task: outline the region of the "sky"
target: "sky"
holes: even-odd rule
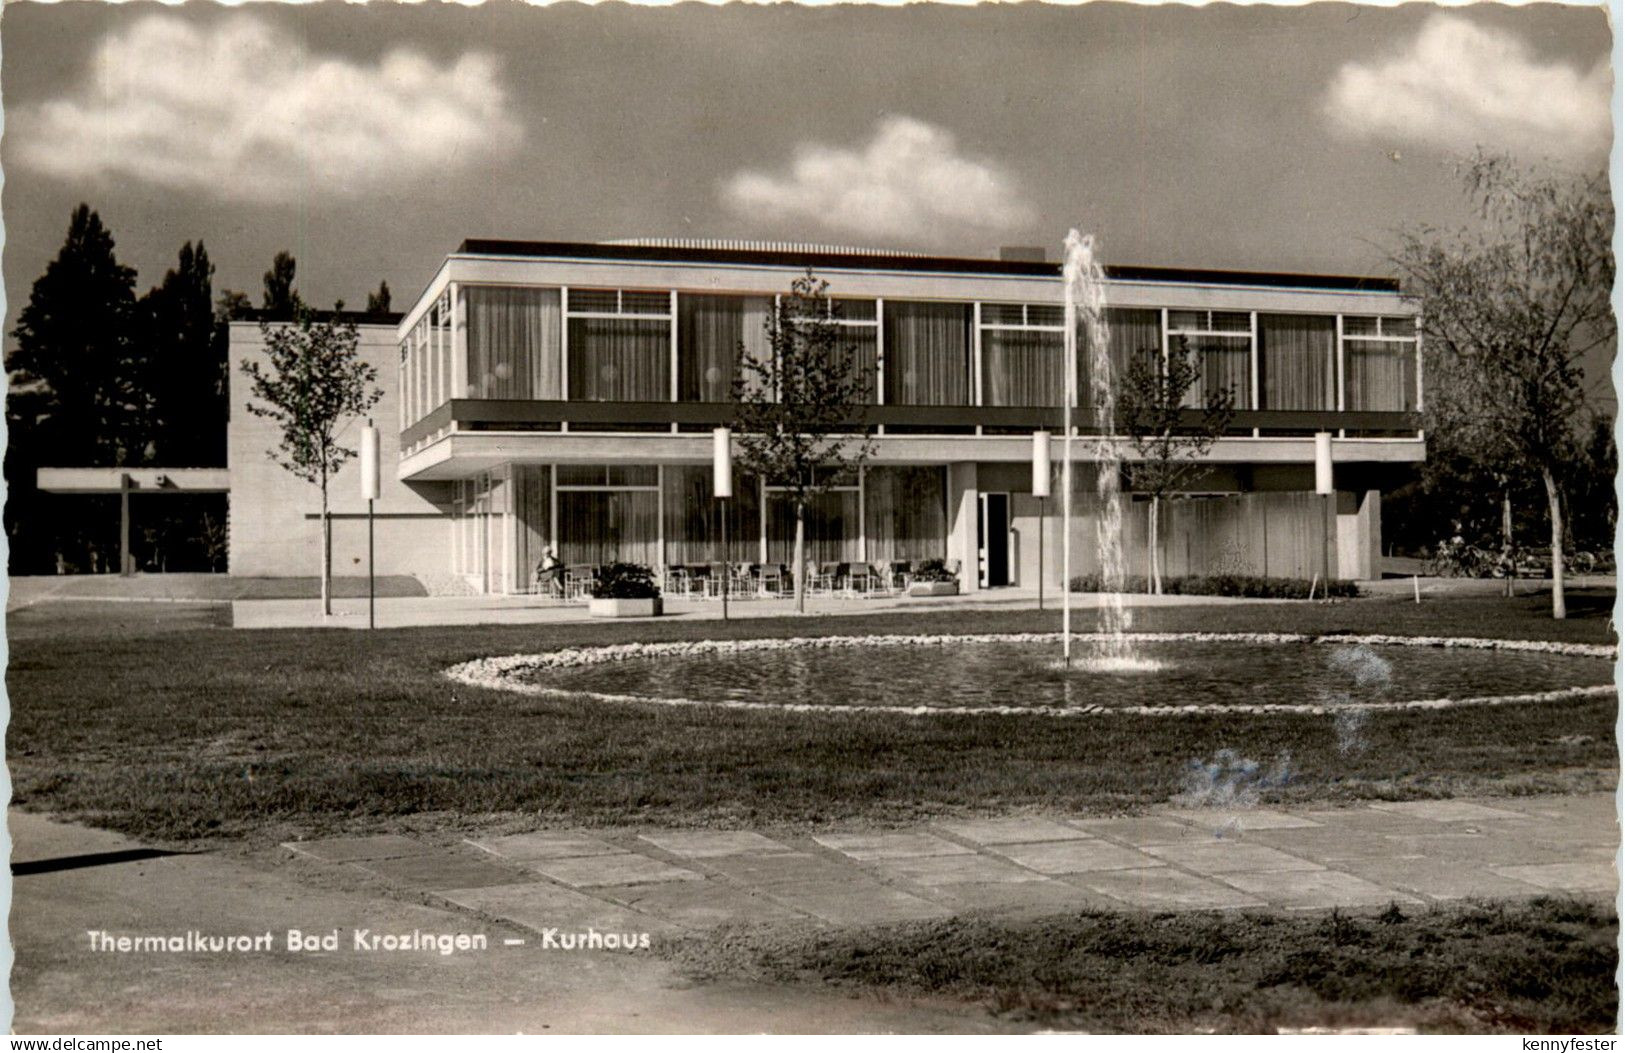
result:
[[[1381,275],[1397,229],[1422,223],[1453,227],[1468,218],[1452,163],[1481,146],[1568,169],[1602,167],[1611,148],[1612,36],[1603,8],[1553,5],[1377,8],[1325,3],[1296,7],[1045,5],[862,7],[746,6],[251,4],[242,7],[15,3],[5,5],[0,45],[6,328],[61,241],[78,202],[97,209],[143,290],[161,280],[183,241],[203,239],[217,267],[216,285],[260,294],[260,278],[278,249],[294,252],[307,301],[358,305],[384,279],[404,309],[464,237],[571,240],[666,236],[784,239],[985,256],[1003,244],[1059,247],[1070,226],[1095,233],[1107,263]]]

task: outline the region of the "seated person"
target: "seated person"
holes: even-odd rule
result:
[[[545,587],[550,596],[562,597],[564,593],[564,582],[566,567],[557,557],[553,549],[549,547],[545,550],[536,570],[536,583],[539,591]]]

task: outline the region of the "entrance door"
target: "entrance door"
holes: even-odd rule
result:
[[[1010,585],[1010,502],[1008,493],[986,493],[981,496],[978,523],[978,539],[981,586],[985,588],[1003,587]]]

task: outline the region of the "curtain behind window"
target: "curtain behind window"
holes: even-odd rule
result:
[[[1350,411],[1407,411],[1415,408],[1415,345],[1376,341],[1346,340],[1344,345],[1345,361],[1345,406]]]
[[[1335,371],[1336,319],[1328,316],[1258,314],[1261,405],[1267,409],[1296,410],[1330,410],[1336,407]]]
[[[745,303],[741,297],[679,294],[678,307],[679,398],[684,401],[722,402],[731,401],[736,355],[745,335]]]
[[[469,286],[463,289],[469,362],[466,398],[560,400],[560,295],[557,289]]]
[[[937,466],[903,467],[882,466],[869,469],[864,473],[865,533],[869,549],[869,558],[874,561],[913,560],[945,557],[947,527],[945,493],[945,469]]]
[[[713,495],[711,466],[666,466],[664,473],[663,508],[667,565],[704,564],[720,559],[720,502]],[[729,560],[738,563],[756,563],[760,557],[760,530],[759,491],[756,477],[737,472],[734,482],[734,497],[725,502],[728,519]]]
[[[1192,336],[1187,338],[1188,352],[1195,356],[1199,369],[1199,379],[1186,394],[1185,405],[1191,407],[1204,406],[1208,397],[1226,388],[1232,389],[1237,409],[1250,409],[1251,375],[1251,340],[1247,337]],[[1171,335],[1169,353],[1174,355],[1178,350],[1177,338]]]
[[[971,348],[971,309],[969,304],[908,303],[888,301],[885,306],[885,378],[886,402],[897,405],[969,405]]]
[[[816,497],[806,511],[805,530],[805,558],[813,563],[858,561],[862,558],[859,545],[858,494],[855,490],[833,490]],[[794,570],[795,517],[792,500],[782,492],[769,491],[767,496],[768,562],[783,564]]]
[[[1110,351],[1111,378],[1115,392],[1121,393],[1130,365],[1137,355],[1146,356],[1151,362],[1159,361],[1161,353],[1161,312],[1156,309],[1126,308],[1109,308],[1106,313]],[[1093,358],[1085,327],[1080,320],[1078,343],[1078,385],[1080,405],[1086,407],[1093,405]]]
[[[670,326],[666,320],[641,319],[636,317],[590,318],[569,318],[569,386],[571,399],[605,401],[670,401]]]
[[[1061,332],[983,329],[982,335],[983,403],[992,406],[1058,406],[1064,403],[1064,342]]]
[[[562,491],[558,493],[560,559],[565,563],[599,565],[619,561],[654,567],[659,564],[659,493],[652,491]]]

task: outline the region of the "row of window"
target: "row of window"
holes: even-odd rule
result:
[[[765,330],[775,298],[603,289],[467,286],[440,296],[401,345],[403,428],[451,398],[658,402],[730,400],[740,357],[762,359],[771,353]],[[1183,347],[1196,361],[1200,379],[1189,397],[1197,405],[1213,390],[1229,388],[1238,407],[1289,410],[1413,410],[1417,404],[1415,319],[1402,316],[1346,316],[1111,307],[1106,314],[1106,343],[1115,376],[1138,354],[1170,354]],[[1053,304],[965,303],[846,299],[831,301],[831,310],[877,404],[921,406],[1054,406],[1065,400],[1064,309]],[[1083,404],[1090,403],[1092,357],[1081,325],[1078,387]],[[466,348],[466,369],[457,371],[456,347]]]
[[[565,564],[599,564],[622,561],[654,566],[705,563],[717,558],[722,534],[721,515],[727,515],[728,559],[738,562],[793,563],[794,509],[781,490],[742,474],[725,509],[713,499],[710,465],[510,465],[457,482],[453,506],[453,572],[479,578],[486,592],[525,591],[534,583],[534,569],[549,548]],[[816,562],[942,558],[948,530],[945,469],[940,466],[874,466],[833,486],[814,501],[804,524],[807,558]]]

